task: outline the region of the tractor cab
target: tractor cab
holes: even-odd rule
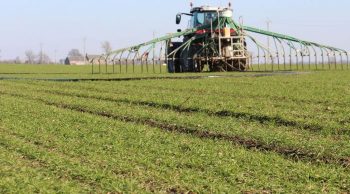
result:
[[[189,24],[189,28],[194,28],[199,27],[205,25],[209,25],[216,20],[217,20],[218,16],[218,8],[216,7],[195,7],[197,8],[193,8],[191,11],[192,16]]]
[[[209,6],[203,6],[199,7],[196,7],[192,8],[189,14],[187,13],[179,13],[176,17],[176,22],[178,25],[181,21],[181,15],[184,15],[191,16],[191,18],[189,22],[189,28],[195,28],[203,26],[207,26],[211,25],[211,23],[217,20],[219,16],[222,17],[232,17],[233,13],[232,9],[228,8],[224,8]]]

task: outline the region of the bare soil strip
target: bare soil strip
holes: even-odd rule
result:
[[[305,72],[281,71],[279,72],[269,72],[252,74],[236,75],[218,75],[212,74],[214,75],[199,76],[201,75],[195,76],[175,76],[143,77],[121,78],[32,78],[10,77],[0,77],[0,80],[21,80],[42,81],[64,82],[79,82],[90,81],[88,82],[94,81],[92,82],[101,81],[130,81],[151,80],[173,79],[198,79],[219,78],[232,78],[253,77],[267,77],[285,75],[296,75],[303,74],[307,73]]]

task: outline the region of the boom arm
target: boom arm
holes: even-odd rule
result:
[[[291,36],[281,34],[268,31],[259,29],[257,28],[247,26],[243,26],[243,30],[247,31],[264,35],[281,39],[294,42],[301,43],[307,46],[313,46],[325,48],[335,51],[342,52],[346,52],[345,50],[333,47],[320,44],[303,40],[295,38]]]

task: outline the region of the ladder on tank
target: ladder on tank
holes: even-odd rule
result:
[[[225,40],[227,41],[228,40],[230,45],[232,49],[229,54],[231,62],[232,61],[238,61],[239,65],[239,70],[242,70],[241,64],[245,64],[246,68],[243,69],[245,69],[250,67],[250,55],[248,51],[247,50],[245,40],[245,36],[241,35],[236,35],[238,36],[223,37],[219,37],[219,41]]]

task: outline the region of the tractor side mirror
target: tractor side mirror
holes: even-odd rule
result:
[[[177,14],[176,17],[176,24],[180,24],[181,20],[181,14]]]

